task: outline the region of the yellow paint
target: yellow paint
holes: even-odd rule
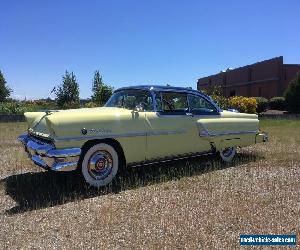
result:
[[[167,116],[159,115],[154,112],[136,112],[120,108],[114,108],[105,107],[97,108],[66,110],[57,112],[53,112],[47,115],[43,112],[31,112],[25,113],[30,132],[41,137],[48,137],[54,139],[56,148],[64,148],[81,147],[89,140],[97,138],[112,138],[118,141],[122,147],[126,158],[126,162],[130,163],[190,153],[197,153],[211,150],[211,142],[219,150],[231,146],[247,146],[255,143],[256,138],[256,134],[242,134],[214,136],[199,136],[199,134],[208,131],[211,133],[234,132],[239,131],[258,131],[258,122],[257,115],[237,113],[223,111],[218,115],[196,116],[177,115]],[[82,131],[83,128],[87,130],[87,134],[83,136]],[[256,142],[261,142],[260,137]]]

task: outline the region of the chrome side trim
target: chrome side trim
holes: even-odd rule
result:
[[[74,141],[87,140],[100,139],[115,138],[134,137],[142,136],[161,135],[181,134],[187,132],[186,129],[179,129],[177,130],[162,130],[158,131],[142,132],[136,132],[120,134],[114,134],[98,135],[88,136],[68,137],[56,138],[53,140],[58,141]]]
[[[169,135],[178,134],[182,134],[187,132],[186,129],[182,129],[178,130],[175,130],[171,131],[173,130],[167,131],[154,131],[147,133],[147,136],[154,135]]]
[[[56,141],[74,141],[87,140],[100,139],[113,138],[130,137],[142,136],[146,136],[147,133],[145,132],[136,132],[132,133],[116,134],[99,135],[87,136],[69,137],[63,137],[53,139]]]
[[[218,132],[209,132],[206,130],[205,130],[201,132],[200,131],[199,136],[203,137],[216,136],[232,135],[243,134],[256,134],[259,132],[257,131],[234,131]]]

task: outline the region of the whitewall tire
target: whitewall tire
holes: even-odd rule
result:
[[[220,152],[220,156],[224,162],[228,162],[232,161],[232,160],[234,157],[236,153],[236,147],[228,147],[230,148],[226,148],[221,151]]]
[[[116,175],[118,171],[119,159],[118,155],[115,149],[111,145],[104,143],[99,143],[89,148],[84,156],[81,167],[83,176],[86,182],[92,186],[98,188],[106,185],[110,183]]]

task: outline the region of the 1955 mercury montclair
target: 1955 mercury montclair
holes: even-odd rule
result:
[[[28,124],[28,132],[18,137],[23,144],[28,155],[35,164],[46,169],[57,171],[63,171],[80,170],[86,182],[95,187],[99,187],[108,184],[116,175],[120,167],[148,164],[155,162],[194,156],[204,154],[219,153],[222,159],[227,162],[231,160],[236,153],[236,147],[245,146],[269,140],[267,135],[259,132],[259,121],[257,115],[226,111],[222,110],[214,103],[210,97],[198,91],[187,88],[183,88],[164,86],[136,86],[123,88],[116,90],[104,107],[40,112],[26,112],[25,116]]]

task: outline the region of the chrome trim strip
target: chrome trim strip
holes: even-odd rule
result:
[[[161,135],[181,134],[187,132],[186,129],[179,129],[177,130],[168,130],[166,131],[162,130],[158,131],[142,132],[136,132],[120,134],[114,134],[100,135],[86,136],[70,137],[56,138],[53,140],[58,141],[71,141],[90,140],[97,139],[116,138],[133,137],[142,136]]]
[[[166,131],[154,131],[147,133],[148,136],[153,135],[167,135],[180,134],[188,132],[184,129],[179,129],[181,130]]]
[[[199,136],[203,137],[216,136],[230,135],[245,134],[256,134],[259,132],[257,131],[234,131],[218,132],[209,132],[206,130],[205,130],[201,132],[200,131]]]
[[[145,132],[135,132],[133,133],[119,134],[115,134],[99,135],[87,136],[69,137],[63,137],[53,139],[56,141],[76,141],[85,140],[100,139],[113,138],[130,137],[142,136],[146,136],[147,133]]]

